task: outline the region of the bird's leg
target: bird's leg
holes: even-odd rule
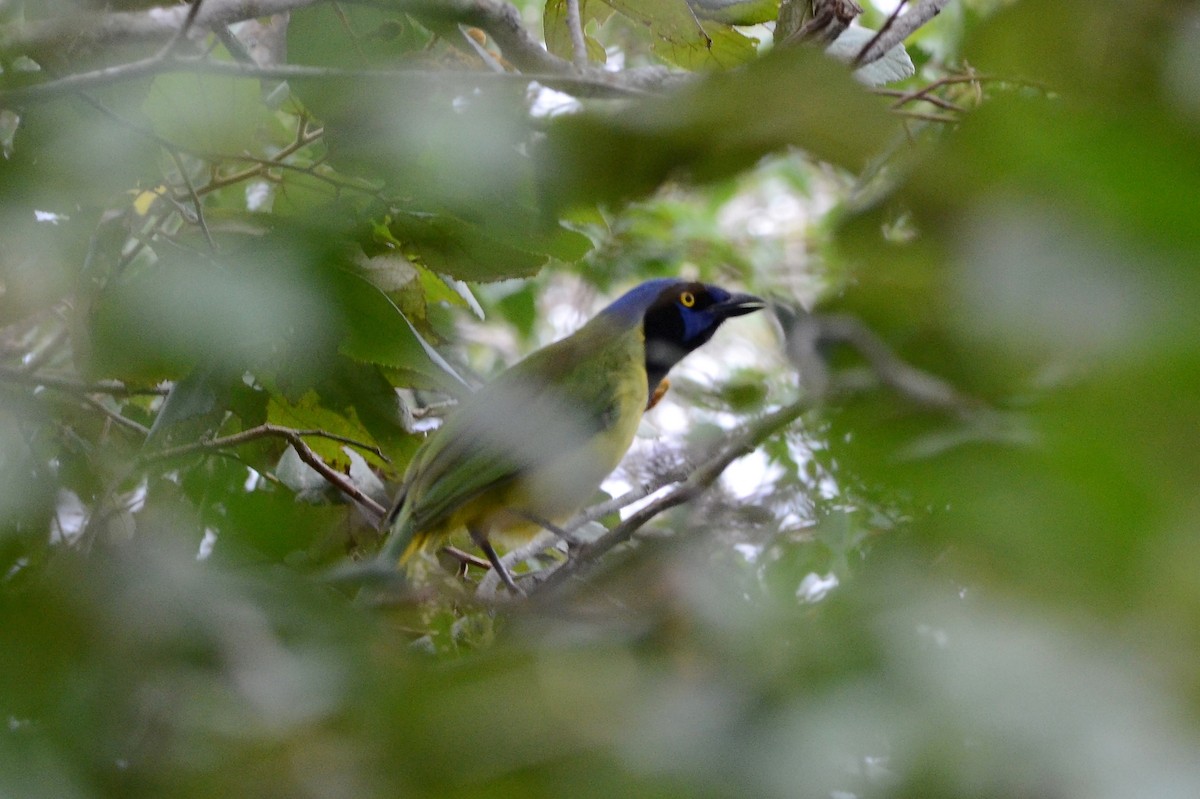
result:
[[[526,594],[518,587],[488,539],[484,534],[476,529],[468,527],[468,531],[472,539],[485,554],[503,583],[516,596],[522,597]]]

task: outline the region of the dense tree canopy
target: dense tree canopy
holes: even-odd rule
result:
[[[16,796],[934,796],[1193,797],[1200,795],[1200,333],[1194,308],[1200,297],[1200,7],[1149,0],[917,0],[862,10],[848,0],[380,0],[197,0],[0,0],[0,714],[0,794]],[[510,601],[466,541],[416,564],[407,581],[336,579],[378,547],[378,518],[418,444],[459,397],[530,350],[572,331],[605,302],[641,279],[684,274],[770,297],[771,313],[737,320],[686,362],[568,547],[551,534],[508,558],[532,586],[528,599]]]

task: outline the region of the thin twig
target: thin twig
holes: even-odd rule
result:
[[[357,503],[367,512],[382,520],[388,510],[365,494],[345,476],[331,467],[304,442],[303,436],[322,437],[362,449],[388,461],[387,457],[377,447],[322,430],[297,430],[267,423],[225,437],[195,442],[142,454],[141,462],[168,459],[198,452],[218,450],[242,444],[265,437],[279,437],[285,439],[293,448],[300,459],[316,471],[328,482]]]
[[[50,375],[43,373],[27,373],[20,370],[0,366],[0,382],[4,382],[43,387],[74,394],[107,394],[113,396],[152,395],[166,395],[170,389],[161,387],[139,388],[131,388],[117,380],[105,380],[88,383],[60,375]]]
[[[899,0],[899,1],[881,28],[866,42],[852,62],[852,66],[855,68],[862,66],[863,60],[865,55],[893,26],[902,9],[906,6],[908,0]]]
[[[528,559],[536,556],[556,545],[559,539],[554,533],[543,530],[538,532],[534,538],[522,545],[507,552],[501,559],[502,564],[510,571],[518,564]],[[501,584],[501,579],[498,572],[491,569],[488,563],[489,570],[480,580],[475,592],[477,597],[485,599],[494,599],[496,592]],[[515,579],[519,579],[527,573],[512,575]]]
[[[174,162],[185,186],[193,207],[197,223],[200,228],[209,247],[214,252],[217,248],[205,219],[202,201],[188,174],[180,153],[173,147],[168,147],[167,150]],[[196,0],[197,6],[200,0]]]
[[[224,437],[189,443],[157,451],[148,456],[153,459],[168,459],[200,451],[218,449],[236,446],[255,440],[268,437],[280,437],[290,440],[305,437],[319,437],[345,444],[370,453],[384,461],[390,463],[389,459],[378,446],[369,444],[344,436],[317,429],[295,429],[269,423],[265,423]]]
[[[566,22],[571,39],[574,65],[577,69],[582,70],[588,66],[588,57],[581,17],[579,0],[566,0]]]
[[[872,93],[880,96],[898,98],[896,102],[891,105],[891,110],[898,110],[908,103],[918,101],[926,102],[939,108],[957,113],[965,113],[966,109],[959,105],[934,94],[923,92],[919,94],[902,90],[873,87],[868,90]]]
[[[920,0],[912,6],[889,27],[886,32],[873,38],[859,53],[855,61],[856,66],[869,64],[881,58],[890,50],[897,45],[939,13],[951,0]]]
[[[892,109],[895,114],[906,118],[930,122],[948,124],[955,124],[960,121],[958,117],[953,116],[906,110],[907,109]]]
[[[574,519],[564,525],[564,530],[571,532],[644,499],[670,485],[681,482],[688,477],[687,471],[681,468],[671,470],[617,497],[590,507]]]
[[[552,547],[565,538],[570,545],[578,547],[579,543],[570,537],[570,533],[607,515],[644,499],[669,485],[681,482],[689,477],[687,471],[681,468],[671,470],[619,496],[588,508],[563,526],[559,532],[543,529],[530,541],[506,553],[501,560],[508,569]],[[488,573],[482,578],[476,592],[480,597],[492,597],[500,584],[500,576]],[[566,538],[558,532],[568,533]]]
[[[550,593],[570,579],[580,577],[603,555],[618,545],[631,539],[644,525],[663,512],[692,499],[704,492],[733,461],[751,452],[768,437],[790,424],[811,406],[811,399],[805,398],[761,418],[740,433],[732,435],[714,457],[694,471],[687,479],[668,493],[639,510],[592,543],[581,546],[571,559],[554,571],[533,590],[539,593]]]
[[[477,556],[453,546],[447,545],[441,548],[441,550],[460,562],[464,564],[476,566],[487,571],[489,575],[493,572],[490,562],[483,558]]]
[[[149,434],[149,428],[110,409],[101,402],[93,397],[88,395],[84,395],[80,398],[85,403],[101,412],[114,423],[129,430],[139,434],[144,440]]]
[[[0,92],[0,101],[11,102],[41,100],[71,92],[147,77],[164,72],[198,72],[245,78],[281,80],[300,78],[347,78],[391,80],[421,78],[518,81],[526,84],[532,80],[565,91],[574,91],[582,95],[609,96],[634,96],[644,94],[643,75],[634,71],[628,71],[629,86],[619,74],[590,69],[586,74],[572,74],[570,65],[541,48],[541,53],[552,61],[533,61],[523,65],[527,71],[523,73],[471,72],[455,73],[415,70],[345,70],[341,68],[291,65],[261,65],[201,58],[183,58],[164,52],[139,60],[56,78],[45,82]],[[474,6],[492,5],[476,0]],[[520,17],[515,24],[520,27]]]
[[[196,191],[202,195],[260,176],[272,168],[288,168],[282,161],[304,147],[320,139],[324,132],[324,128],[317,128],[312,131],[306,131],[307,119],[302,117],[299,123],[296,139],[269,159],[260,159],[252,156],[242,155],[227,156],[229,160],[250,160],[256,165],[229,175],[215,177]],[[297,167],[308,172],[309,167]],[[344,188],[354,188],[348,184]],[[338,184],[339,188],[344,187]]]
[[[192,0],[191,4],[183,21],[178,30],[159,52],[157,57],[165,59],[168,55],[172,54],[179,45],[187,36],[194,24],[201,7],[203,0]]]

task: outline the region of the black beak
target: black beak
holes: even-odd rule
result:
[[[710,311],[723,319],[748,314],[765,308],[766,304],[764,300],[749,294],[734,294],[724,301],[710,307]]]

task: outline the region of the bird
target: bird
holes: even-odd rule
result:
[[[444,543],[453,534],[464,527],[512,594],[523,595],[491,544],[494,539],[511,546],[526,541],[543,529],[554,531],[582,508],[629,449],[644,411],[653,406],[666,390],[668,371],[686,355],[709,341],[725,320],[763,309],[763,299],[701,282],[662,278],[643,282],[615,300],[574,333],[527,356],[461,402],[417,450],[407,468],[395,500],[383,522],[384,542],[377,556],[387,568],[403,567],[415,553]]]

